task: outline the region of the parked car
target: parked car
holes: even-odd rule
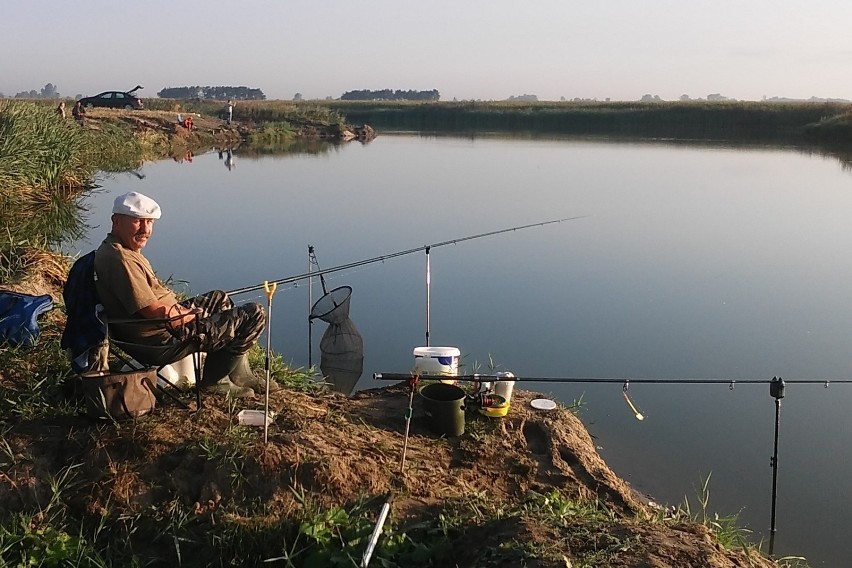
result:
[[[143,102],[135,95],[135,90],[130,92],[114,91],[107,91],[93,96],[80,98],[81,105],[87,108],[99,107],[108,108],[115,108],[131,110],[134,109],[143,109]]]

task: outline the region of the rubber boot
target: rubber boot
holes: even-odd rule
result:
[[[225,395],[238,398],[254,397],[254,391],[250,388],[243,387],[233,384],[228,377],[238,364],[240,356],[235,356],[226,352],[208,353],[205,359],[200,387],[203,393]]]
[[[257,394],[264,394],[266,391],[266,383],[265,379],[258,378],[252,371],[250,367],[247,354],[243,354],[239,359],[235,367],[229,374],[230,381],[236,385],[253,389]],[[269,392],[272,393],[282,389],[274,379],[270,378],[269,385]]]

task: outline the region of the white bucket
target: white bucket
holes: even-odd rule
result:
[[[193,359],[193,355],[191,354],[183,358],[166,366],[161,372],[168,379],[173,383],[180,387],[194,386],[196,380]],[[202,352],[202,366],[204,354]]]
[[[497,375],[501,380],[495,381],[494,394],[504,397],[508,404],[511,400],[512,394],[515,383],[514,374],[510,372],[498,372]],[[511,377],[512,380],[503,380]]]
[[[174,385],[180,388],[186,388],[195,385],[195,373],[192,353],[182,359],[165,366],[160,370],[160,374]],[[124,365],[121,369],[125,371],[146,367],[134,359],[131,360],[132,365]],[[165,382],[160,378],[157,379],[160,386],[167,386]],[[204,353],[201,353],[203,366]]]
[[[453,347],[415,347],[413,353],[415,358],[414,367],[414,373],[423,376],[457,376],[460,353],[460,349]],[[455,383],[455,381],[450,380],[441,382]]]

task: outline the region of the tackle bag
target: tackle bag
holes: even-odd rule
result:
[[[88,415],[93,418],[121,420],[136,419],[149,413],[154,409],[156,402],[154,391],[156,383],[156,369],[151,368],[146,370],[111,372],[100,371],[81,373],[81,378]]]

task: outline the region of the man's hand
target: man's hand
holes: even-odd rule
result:
[[[185,307],[178,304],[169,305],[162,302],[157,301],[136,312],[143,317],[149,319],[170,319],[169,325],[173,327],[182,327],[195,320],[199,311],[194,309]]]

